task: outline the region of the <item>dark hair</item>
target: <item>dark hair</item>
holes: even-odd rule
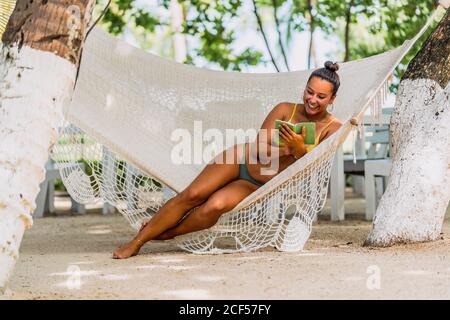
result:
[[[333,95],[337,95],[336,94],[340,85],[340,81],[339,76],[336,71],[338,71],[339,67],[339,65],[330,61],[326,61],[323,68],[320,68],[313,71],[308,79],[308,83],[312,77],[318,77],[329,82],[333,85]]]

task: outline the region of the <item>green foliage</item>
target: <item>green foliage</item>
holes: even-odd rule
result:
[[[186,14],[187,18],[183,25],[182,32],[192,37],[197,37],[201,45],[191,51],[189,61],[193,61],[195,56],[203,58],[210,62],[217,63],[225,70],[230,70],[241,71],[241,66],[257,65],[262,59],[262,53],[250,48],[244,49],[241,53],[237,53],[231,48],[235,40],[235,30],[231,30],[229,25],[232,20],[237,17],[238,11],[242,5],[241,0],[231,0],[227,1],[215,0],[210,1],[202,0],[181,0],[180,2],[187,10]]]
[[[387,51],[401,45],[404,41],[413,37],[425,23],[434,8],[434,0],[417,1],[393,0],[348,0],[344,1],[330,0],[318,1],[318,12],[320,28],[327,34],[337,34],[342,42],[346,42],[344,32],[347,14],[350,14],[350,26],[348,56],[350,61],[363,58]],[[418,41],[394,72],[394,83],[391,87],[391,91],[396,91],[396,87],[406,68],[407,64],[422,46],[422,41]],[[420,40],[424,40],[431,30]]]
[[[306,31],[312,28],[319,29],[327,35],[339,38],[343,46],[330,54],[336,61],[342,61],[346,55],[345,49],[346,37],[345,30],[348,26],[348,59],[353,60],[366,57],[395,48],[406,40],[413,37],[421,27],[434,9],[435,0],[416,1],[404,0],[254,0],[258,7],[265,12],[273,12],[275,6],[279,13],[277,16],[283,35],[282,41],[289,46],[295,33]],[[255,17],[253,12],[243,10],[244,2],[251,5],[253,0],[178,0],[183,7],[185,18],[181,32],[187,36],[189,45],[185,63],[194,64],[200,59],[215,63],[223,69],[240,71],[244,66],[253,66],[266,63],[263,53],[249,46],[238,52],[233,48],[239,33],[239,22],[245,17]],[[102,21],[110,32],[117,35],[123,33],[126,27],[131,30],[139,30],[140,38],[143,42],[152,41],[141,34],[153,34],[159,28],[170,28],[170,0],[158,0],[154,13],[149,11],[148,7],[138,7],[136,0],[113,0]],[[405,63],[413,57],[422,44],[420,40],[396,71],[397,81],[405,68]],[[265,28],[274,28],[273,22],[265,19]],[[279,43],[275,39],[271,39],[274,47]],[[255,22],[255,34],[260,33]],[[143,43],[143,48],[148,48],[152,45]],[[174,32],[168,32],[166,36],[171,37]],[[105,6],[104,0],[98,6]]]
[[[385,36],[386,50],[394,48],[400,45],[406,40],[414,37],[417,32],[421,29],[434,9],[435,4],[435,0],[413,1],[402,1],[402,7],[392,5],[393,0],[383,0],[384,6],[378,30],[385,29]],[[392,91],[396,91],[399,81],[403,75],[409,62],[418,52],[422,46],[424,41],[428,38],[437,23],[436,21],[419,40],[404,58],[395,71],[395,80],[391,88]]]
[[[235,19],[242,4],[241,0],[180,0],[179,2],[185,10],[186,18],[181,32],[191,39],[190,43],[199,43],[199,45],[191,46],[185,63],[193,64],[196,58],[205,59],[209,62],[218,64],[222,69],[240,71],[243,66],[254,66],[262,62],[263,54],[251,47],[245,48],[240,53],[233,49],[233,45],[236,39],[235,30],[231,30],[228,23]],[[159,26],[169,28],[170,24],[169,18],[152,14],[143,8],[138,8],[135,0],[113,0],[101,22],[109,32],[115,35],[123,34],[126,27],[135,31],[137,40],[142,43],[143,48],[150,47],[146,42],[154,40],[142,35],[142,31],[147,34],[155,32]],[[170,0],[158,0],[159,9],[168,11],[170,6]],[[104,2],[98,5],[97,13],[105,4]]]
[[[66,189],[63,183],[62,179],[56,179],[54,183],[55,190],[58,191],[66,191]]]
[[[149,12],[135,5],[136,0],[112,0],[102,20],[102,24],[106,25],[107,29],[111,34],[118,35],[124,32],[126,26],[133,28],[142,28],[149,32],[155,32],[157,26],[161,25],[160,19]],[[97,5],[96,12],[99,14],[106,5],[107,1],[103,0]]]

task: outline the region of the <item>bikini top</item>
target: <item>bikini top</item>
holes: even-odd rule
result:
[[[327,125],[322,129],[317,137],[316,136],[315,143],[312,145],[306,145],[306,149],[307,153],[312,151],[319,143],[320,137],[323,131],[328,128],[328,126],[332,123],[333,123],[336,118],[333,117],[333,119],[327,123]],[[297,103],[295,103],[291,116],[288,121],[289,122],[291,121],[295,113],[297,105]]]

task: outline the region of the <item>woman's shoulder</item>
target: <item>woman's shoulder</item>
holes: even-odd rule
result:
[[[333,115],[331,115],[331,120],[329,121],[329,125],[327,126],[327,130],[329,134],[331,134],[338,130],[342,125],[343,124],[341,120],[340,120],[336,117]]]
[[[340,120],[335,116],[331,114],[331,121],[330,119],[331,123],[330,126],[333,126],[339,128],[343,124],[341,120]]]
[[[284,101],[286,102],[281,102],[274,106],[274,107],[271,112],[275,112],[281,116],[281,115],[290,116],[292,112],[294,106],[297,104],[298,107],[299,103]]]
[[[273,109],[292,109],[292,108],[295,104],[299,104],[298,103],[292,102],[283,101],[285,102],[281,102],[275,105]]]
[[[341,126],[342,126],[343,122],[333,115],[331,115],[332,118],[328,124],[327,129],[326,127],[323,133],[323,137],[322,135],[321,140],[322,141],[327,138],[332,134],[338,130]]]

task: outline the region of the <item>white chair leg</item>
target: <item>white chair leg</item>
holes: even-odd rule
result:
[[[364,178],[364,177],[356,175],[352,175],[353,183],[353,192],[359,194],[360,194],[363,196],[365,195]]]
[[[102,214],[107,215],[105,214],[110,214],[115,212],[115,207],[110,204],[106,202],[103,204],[102,213]]]
[[[383,159],[381,160],[369,160],[365,162],[366,195],[366,219],[369,220],[373,219],[374,214],[375,216],[378,201],[382,196],[385,190],[387,185],[392,164],[391,159]]]
[[[370,221],[373,220],[374,214],[375,216],[376,206],[375,183],[374,175],[371,171],[369,165],[368,167],[366,162],[365,171],[365,196],[366,200],[365,219]]]
[[[340,221],[345,219],[344,196],[345,198],[345,178],[344,171],[343,150],[341,145],[336,152],[333,162],[330,180],[331,188],[330,186],[331,200],[331,221]]]
[[[36,209],[34,210],[33,217],[36,218],[40,218],[44,216],[45,208],[46,197],[47,195],[48,181],[46,178],[40,185],[40,190],[36,199]]]
[[[363,196],[365,195],[365,192],[364,177],[356,175],[352,175],[353,183],[353,192],[359,194]],[[363,134],[361,138],[359,134],[357,134],[356,141],[355,146],[354,144],[356,156],[363,156],[366,154],[365,147],[365,134]]]
[[[379,200],[380,200],[384,192],[384,190],[383,177],[377,176],[375,178],[375,193],[376,199],[375,197],[376,203],[376,207],[378,207]]]
[[[383,179],[383,193],[385,192],[388,184],[389,178],[388,176],[384,176]]]
[[[133,167],[129,164],[127,162],[126,169],[125,187],[128,192],[127,195],[127,209],[129,210],[133,210],[137,208],[138,208],[138,198],[137,200],[135,193],[130,191],[135,189],[135,185],[134,187],[135,179],[136,178],[132,178],[136,175],[135,169],[134,171]]]
[[[48,182],[48,194],[46,198],[46,212],[53,213],[55,212],[54,200],[55,198],[55,189],[54,180]]]
[[[72,198],[70,198],[71,200],[71,211],[78,214],[83,215],[81,214],[86,214],[86,210],[85,205],[77,202]]]

